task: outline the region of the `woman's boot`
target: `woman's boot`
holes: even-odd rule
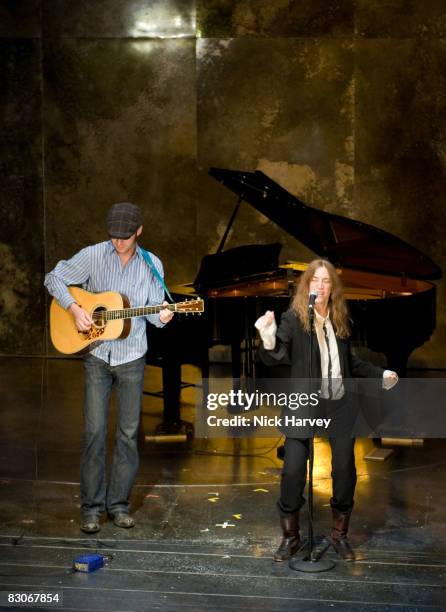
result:
[[[283,536],[282,540],[277,550],[274,555],[274,560],[279,562],[289,560],[299,549],[301,545],[299,534],[299,512],[280,517],[280,523],[282,528]]]
[[[331,542],[337,553],[343,560],[350,561],[355,561],[355,554],[348,541],[347,536],[349,523],[351,514],[351,510],[346,512],[342,512],[332,507],[333,519],[333,526],[330,538]]]

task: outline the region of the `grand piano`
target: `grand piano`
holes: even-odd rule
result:
[[[280,244],[242,246],[224,250],[226,240],[242,202],[247,202],[319,256],[328,260],[336,267],[344,283],[346,297],[354,324],[353,342],[385,355],[387,367],[404,376],[410,354],[430,338],[436,324],[436,287],[431,281],[441,278],[441,269],[428,257],[414,247],[393,235],[370,225],[308,206],[262,172],[246,172],[211,167],[209,174],[237,196],[236,204],[217,252],[203,258],[200,269],[194,282],[175,289],[175,300],[198,295],[205,299],[205,316],[200,320],[176,321],[162,330],[150,330],[148,361],[163,366],[164,406],[164,422],[178,421],[182,362],[199,365],[206,379],[209,371],[208,349],[218,344],[231,346],[232,374],[234,378],[255,376],[255,337],[253,323],[267,309],[275,310],[277,317],[288,308],[295,284],[307,264],[292,262],[279,265]]]

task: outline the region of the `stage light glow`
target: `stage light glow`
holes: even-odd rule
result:
[[[164,39],[169,38],[185,38],[195,36],[196,22],[194,14],[191,19],[186,21],[181,15],[173,14],[162,7],[158,8],[154,7],[150,10],[145,9],[135,13],[134,18],[134,26],[131,32],[131,36],[136,38],[141,37],[147,37]]]

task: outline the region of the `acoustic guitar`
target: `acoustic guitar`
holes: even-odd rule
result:
[[[77,303],[89,313],[94,323],[88,331],[79,331],[76,326],[72,314],[60,306],[55,299],[52,300],[50,310],[50,334],[53,345],[61,353],[68,354],[85,353],[102,341],[122,339],[126,338],[130,332],[132,318],[155,314],[166,308],[176,313],[193,314],[201,314],[204,310],[204,304],[202,299],[193,299],[182,302],[163,305],[136,307],[131,308],[128,298],[122,294],[115,292],[92,293],[76,287],[68,287],[69,291]]]

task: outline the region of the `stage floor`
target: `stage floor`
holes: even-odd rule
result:
[[[79,462],[82,432],[81,414],[83,375],[80,360],[24,358],[4,358],[0,360],[1,407],[0,412],[0,592],[28,592],[42,589],[63,594],[63,610],[172,610],[217,611],[229,610],[302,611],[403,611],[446,610],[446,478],[446,441],[428,439],[422,448],[400,448],[384,463],[363,461],[373,445],[371,440],[356,441],[358,481],[355,510],[352,517],[351,540],[359,557],[353,564],[340,561],[331,550],[326,556],[336,561],[335,569],[318,575],[293,572],[286,563],[273,563],[272,555],[280,539],[276,502],[282,462],[275,456],[279,438],[248,440],[195,440],[189,444],[142,445],[140,468],[132,500],[135,529],[121,530],[104,518],[100,533],[92,537],[79,532]],[[328,534],[330,526],[330,452],[327,442],[315,440],[315,535]],[[105,556],[105,567],[89,574],[71,571],[74,557],[96,550]],[[144,396],[142,428],[148,434],[161,419],[162,399]],[[182,418],[193,420],[194,391],[191,387],[183,392]],[[160,369],[147,367],[145,389],[155,391],[161,388]],[[185,366],[182,379],[197,381],[197,370]],[[308,526],[305,511],[302,517],[304,535]],[[108,442],[113,441],[113,413]]]

